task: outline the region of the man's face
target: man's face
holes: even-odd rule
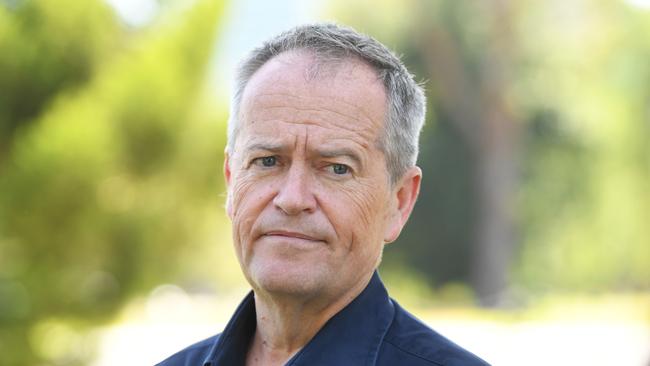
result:
[[[313,57],[303,52],[292,52],[279,55],[265,64],[250,80],[243,94],[239,117],[240,129],[232,155],[227,158],[225,170],[229,188],[228,213],[232,221],[234,246],[244,273],[255,290],[288,295],[338,295],[368,279],[380,259],[383,243],[395,239],[406,218],[400,216],[395,190],[390,187],[384,155],[377,145],[383,128],[386,109],[386,98],[384,87],[370,67],[356,60],[347,61],[310,78]]]

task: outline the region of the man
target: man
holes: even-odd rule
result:
[[[164,366],[201,365],[487,365],[483,361],[428,328],[389,298],[376,272],[384,245],[396,239],[411,213],[420,188],[421,172],[416,165],[418,137],[424,121],[425,99],[422,91],[399,60],[380,43],[351,29],[329,24],[318,24],[299,27],[275,37],[253,52],[240,66],[233,100],[224,168],[228,188],[227,211],[232,221],[234,246],[243,272],[253,290],[244,300],[223,332],[179,352],[160,364]]]

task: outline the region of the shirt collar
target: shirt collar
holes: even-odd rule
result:
[[[286,363],[286,366],[297,366],[323,364],[340,364],[371,365],[375,363],[382,341],[391,324],[395,310],[376,270],[368,285],[354,300],[338,313],[332,317],[304,347]],[[242,302],[205,360],[203,366],[244,365],[249,343],[255,331],[256,318],[253,294],[251,291]]]
[[[254,293],[251,291],[240,304],[224,330],[217,339],[203,363],[203,366],[244,365],[249,343],[256,328],[256,317],[254,299]]]

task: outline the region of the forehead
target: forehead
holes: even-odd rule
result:
[[[242,96],[239,118],[241,130],[250,129],[253,125],[256,129],[310,127],[331,132],[346,133],[369,139],[377,138],[383,127],[387,109],[385,88],[374,70],[363,61],[351,58],[331,63],[316,60],[314,56],[305,51],[293,51],[276,56],[261,67],[250,79]]]

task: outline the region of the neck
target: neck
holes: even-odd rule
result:
[[[372,274],[366,280],[336,296],[324,298],[285,296],[278,296],[260,291],[256,291],[255,296],[256,318],[257,323],[256,330],[247,355],[247,365],[283,365],[310,341],[329,319],[354,300],[367,285]]]

